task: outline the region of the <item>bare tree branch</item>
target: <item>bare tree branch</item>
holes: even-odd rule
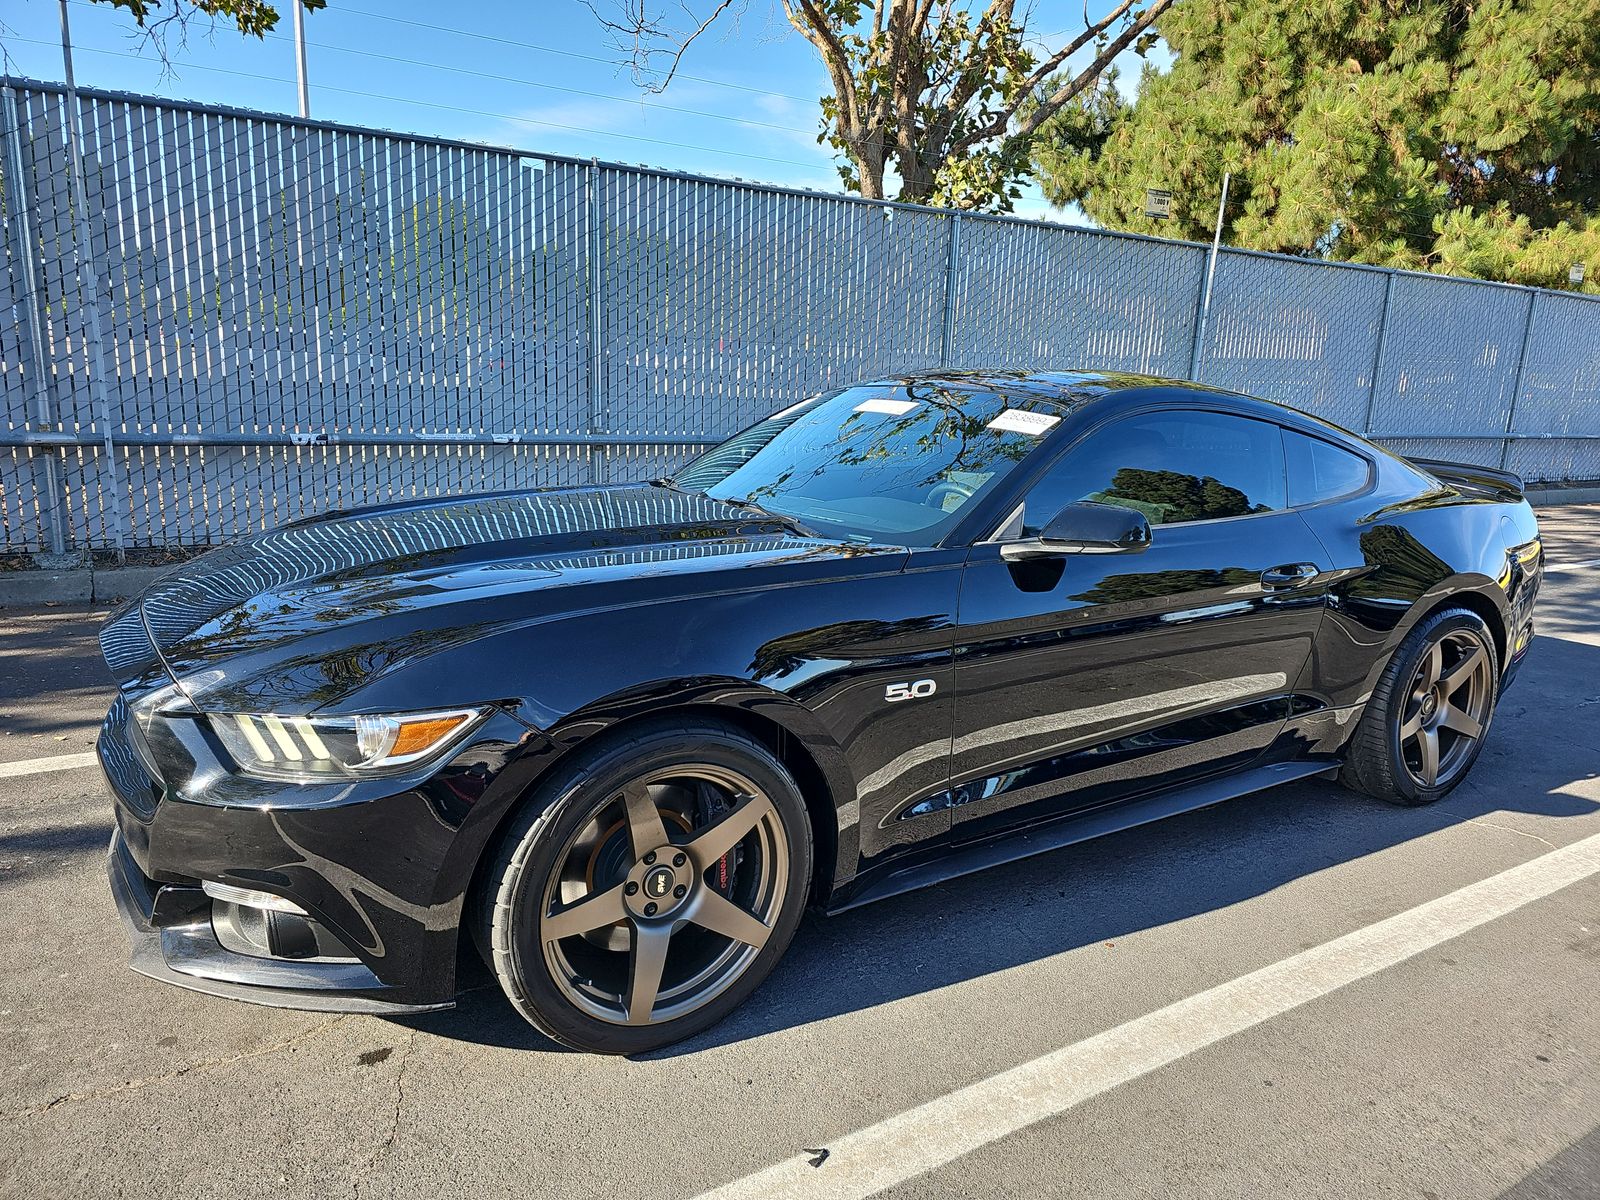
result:
[[[650,0],[615,0],[614,7],[620,11],[621,19],[612,19],[603,14],[592,0],[582,0],[585,6],[611,37],[613,46],[628,55],[630,74],[638,85],[653,93],[663,92],[673,79],[687,51],[728,9],[737,5],[742,12],[749,0],[718,0],[704,19],[697,18],[687,6],[682,7],[690,17],[691,28],[682,33],[664,20],[650,17]],[[654,60],[663,53],[671,56],[663,76],[658,77]]]
[[[1027,30],[1035,15],[1034,0],[1006,0],[779,0],[785,17],[818,53],[834,93],[823,99],[822,139],[841,154],[840,172],[847,184],[874,198],[885,198],[885,174],[900,176],[900,198],[914,201],[1008,208],[1018,181],[1028,173],[1030,144],[1045,122],[1102,78],[1118,55],[1140,40],[1175,0],[1118,0],[1098,19],[1085,6],[1083,30],[1054,51],[1031,48]],[[653,91],[667,86],[687,50],[729,7],[749,0],[699,0],[687,29],[681,33],[654,12],[669,0],[606,0],[623,12],[622,20],[600,18],[630,56],[636,79],[651,75],[652,56],[670,55],[670,62]],[[1094,59],[1063,82],[1059,77],[1071,58],[1093,43]]]
[[[1092,63],[1071,80],[1043,99],[1012,134],[1017,137],[1031,137],[1041,125],[1103,74],[1112,61],[1153,24],[1172,4],[1174,0],[1153,0],[1152,4],[1120,35],[1111,41]],[[1020,105],[1011,107],[1014,115]]]
[[[1022,89],[1025,93],[1036,88],[1052,75],[1076,52],[1102,34],[1133,8],[1137,0],[1123,0],[1100,21],[1090,21],[1085,8],[1085,30],[1064,47],[1039,65],[1023,83]],[[1171,0],[1158,0],[1157,8],[1163,9],[1171,4]]]

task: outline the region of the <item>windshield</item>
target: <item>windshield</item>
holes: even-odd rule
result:
[[[724,500],[749,503],[796,520],[828,536],[915,546],[933,546],[1063,418],[1063,408],[1031,395],[1013,396],[916,383],[854,387],[808,400],[774,415],[698,458],[674,478],[673,485]]]

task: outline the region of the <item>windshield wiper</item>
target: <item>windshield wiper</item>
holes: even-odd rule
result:
[[[741,498],[720,499],[721,503],[749,511],[768,519],[784,524],[802,536],[818,539],[822,535],[794,517],[765,508],[750,497]]]
[[[649,486],[661,488],[685,495],[703,496],[705,493],[680,486],[672,477],[662,477],[649,481]]]
[[[705,492],[683,488],[668,476],[649,481],[650,486],[663,488],[680,494],[704,497],[729,506],[749,511],[770,520],[785,525],[802,536],[820,539],[821,534],[794,517],[767,509],[748,496],[741,498],[727,498],[711,497]]]

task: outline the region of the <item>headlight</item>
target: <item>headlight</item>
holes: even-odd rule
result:
[[[152,748],[152,741],[160,741],[162,737],[158,724],[167,712],[183,712],[188,706],[186,695],[178,685],[169,684],[132,703],[124,730],[129,746],[152,779],[160,781],[166,776]]]
[[[316,716],[228,713],[207,714],[210,725],[240,769],[249,775],[302,782],[318,779],[362,777],[397,773],[435,757],[460,740],[489,713],[488,707],[392,715]]]

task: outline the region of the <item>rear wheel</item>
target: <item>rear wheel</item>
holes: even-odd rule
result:
[[[1447,609],[1425,619],[1402,643],[1376,686],[1352,741],[1340,778],[1346,785],[1392,803],[1418,806],[1441,798],[1464,778],[1481,750],[1497,699],[1499,672],[1494,638],[1482,618],[1468,609]]]
[[[737,1006],[768,974],[791,940],[806,900],[811,870],[810,830],[803,799],[788,772],[763,746],[730,728],[700,725],[656,728],[589,757],[564,773],[513,827],[487,879],[482,940],[508,999],[541,1031],[574,1049],[629,1054],[669,1044],[709,1027]]]

